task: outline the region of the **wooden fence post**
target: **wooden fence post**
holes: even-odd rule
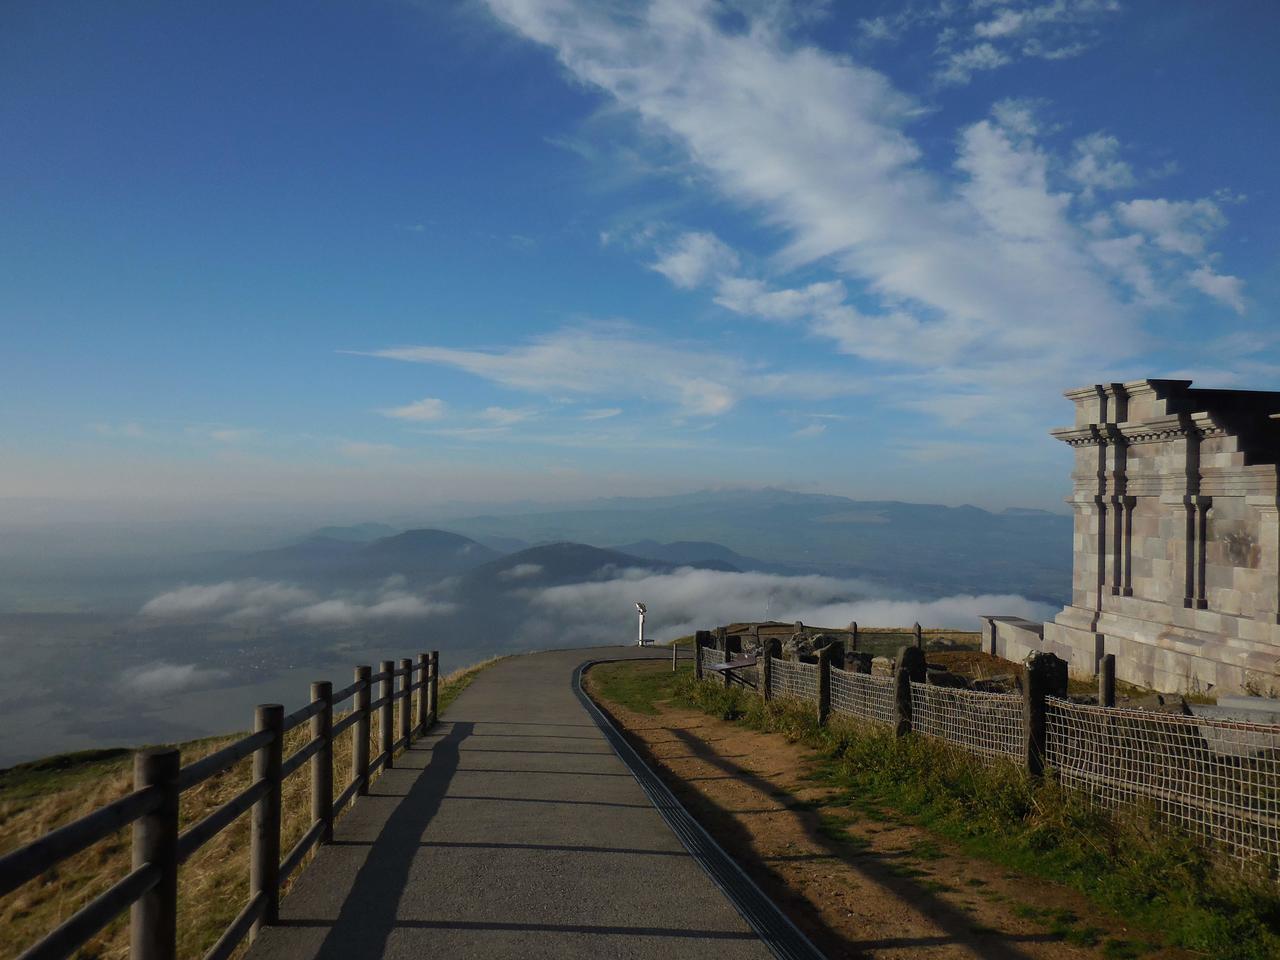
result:
[[[384,757],[384,769],[391,769],[393,765],[393,712],[395,696],[394,678],[395,662],[391,660],[381,661],[380,672],[384,678],[380,684],[379,692],[382,705],[379,709],[379,748]]]
[[[915,645],[917,649],[923,649],[923,645],[922,628],[920,623],[916,622],[913,626],[913,630],[915,641]]]
[[[419,682],[418,705],[418,722],[417,727],[419,735],[425,733],[429,725],[429,696],[430,654],[423,652],[417,655]]]
[[[438,718],[439,702],[438,698],[439,666],[439,651],[431,651],[430,664],[430,722],[434,723]]]
[[[401,701],[399,716],[399,722],[398,739],[404,741],[407,749],[411,728],[412,698],[412,681],[413,663],[411,659],[405,658],[400,660],[400,668],[403,672],[401,683]]]
[[[770,637],[763,641],[761,646],[759,663],[760,693],[762,698],[766,703],[772,699],[771,689],[772,683],[773,659],[781,654],[781,642],[775,637]]]
[[[672,672],[674,673],[678,671],[678,641],[673,641],[671,645],[672,649]]]
[[[311,684],[311,697],[313,702],[320,701],[325,704],[320,712],[311,718],[310,733],[313,740],[319,739],[322,745],[310,760],[311,794],[311,810],[313,823],[319,821],[322,825],[319,843],[331,843],[333,835],[333,806],[332,683],[328,681],[318,681]]]
[[[817,712],[819,725],[826,725],[830,712],[830,695],[831,663],[834,644],[828,644],[817,651],[818,684],[817,695]]]
[[[923,682],[926,678],[926,663],[923,651],[917,647],[903,646],[898,652],[895,680],[895,703],[896,735],[902,736],[912,731],[912,707],[911,686],[912,682]]]
[[[857,652],[858,648],[859,634],[859,628],[857,622],[853,621],[849,626],[851,638],[850,652]]]
[[[1106,707],[1115,707],[1116,702],[1115,681],[1115,654],[1106,654],[1101,659],[1099,666],[1099,705]]]
[[[259,919],[254,922],[250,932],[250,940],[256,937],[263,926],[276,924],[279,914],[279,874],[281,835],[281,776],[283,737],[283,706],[277,703],[257,706],[255,718],[255,732],[271,731],[271,741],[256,751],[253,758],[253,781],[265,780],[267,790],[252,808],[250,848],[250,897],[264,896],[264,907]]]
[[[372,673],[370,665],[356,666],[353,679],[358,682],[363,681],[363,686],[356,691],[353,707],[359,718],[353,726],[352,739],[352,779],[359,783],[356,792],[357,796],[367,795],[369,780],[370,718],[369,706],[371,699],[371,685],[369,679]]]
[[[1033,777],[1042,776],[1044,769],[1046,726],[1046,696],[1065,694],[1067,677],[1067,664],[1051,653],[1031,652],[1025,660],[1023,691],[1023,722],[1024,760],[1027,773]]]
[[[174,748],[138,751],[134,756],[135,789],[154,788],[160,791],[162,799],[157,808],[134,822],[132,829],[132,865],[135,870],[147,864],[152,864],[160,869],[160,881],[132,904],[130,926],[130,957],[134,960],[174,960],[176,952],[177,881],[178,873],[177,849],[179,814],[179,790],[177,780],[180,767],[179,751]]]

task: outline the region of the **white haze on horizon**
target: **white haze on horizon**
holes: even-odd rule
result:
[[[528,563],[498,576],[512,585],[492,598],[492,604],[502,604],[504,597],[527,606],[527,615],[513,639],[526,648],[622,643],[634,636],[636,600],[648,604],[646,627],[653,639],[667,640],[722,623],[770,619],[838,628],[854,620],[866,627],[904,627],[918,621],[926,627],[977,630],[980,615],[1009,615],[1044,621],[1057,613],[1057,607],[1013,594],[959,594],[937,598],[914,596],[865,580],[814,575],[786,575],[758,572],[728,572],[685,567],[662,574],[646,568],[602,568],[596,579],[545,587],[524,584],[544,571]],[[403,577],[391,577],[377,588],[363,591],[343,591],[324,596],[296,584],[247,580],[181,586],[154,597],[140,609],[141,616],[156,620],[215,620],[232,624],[267,623],[327,628],[470,613],[448,597],[457,580],[447,580],[421,593],[408,590]]]
[[[897,594],[869,581],[812,575],[788,576],[757,572],[740,573],[686,568],[663,574],[639,568],[626,570],[613,579],[551,587],[529,593],[531,608],[549,614],[545,620],[530,619],[523,633],[532,642],[556,642],[570,645],[617,642],[632,635],[635,627],[634,601],[647,603],[646,632],[655,639],[666,640],[724,623],[770,619],[837,628],[855,621],[867,627],[909,626],[916,621],[928,627],[977,630],[980,615],[1012,615],[1034,620],[1050,619],[1059,608],[1012,594],[963,594],[929,599]]]

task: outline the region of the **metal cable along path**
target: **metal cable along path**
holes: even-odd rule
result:
[[[578,665],[572,677],[573,691],[602,732],[606,739],[681,843],[775,956],[781,960],[826,960],[824,956],[692,816],[582,688],[581,675],[591,666],[618,661],[612,660],[594,660]]]

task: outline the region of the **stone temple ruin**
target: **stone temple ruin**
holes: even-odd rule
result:
[[[1182,380],[1141,380],[1088,386],[1065,393],[1076,405],[1075,424],[1051,432],[1074,449],[1073,493],[1068,500],[1074,511],[1074,565],[1071,604],[1043,625],[1010,617],[986,616],[985,638],[990,652],[1018,661],[1033,650],[1049,651],[1067,660],[1073,675],[1092,676],[1103,654],[1114,654],[1118,679],[1166,691],[1280,695],[1280,392],[1195,389]]]

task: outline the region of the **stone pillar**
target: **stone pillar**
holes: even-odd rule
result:
[[[1099,686],[1098,702],[1100,706],[1109,707],[1114,707],[1116,702],[1115,683],[1115,655],[1107,654],[1100,659],[1098,676]]]
[[[1050,653],[1033,652],[1024,660],[1023,713],[1024,761],[1027,772],[1034,777],[1042,776],[1044,769],[1046,718],[1046,698],[1051,695],[1060,696],[1065,695],[1067,683],[1067,663]]]
[[[827,725],[830,713],[830,690],[831,668],[833,652],[836,648],[836,644],[829,644],[818,651],[817,717],[819,725]]]
[[[926,678],[926,663],[923,651],[916,647],[901,647],[898,652],[895,677],[895,733],[901,737],[912,730],[911,682],[924,682]]]
[[[759,692],[762,699],[767,702],[771,700],[772,667],[773,659],[781,656],[781,645],[779,640],[774,636],[763,641],[758,662],[759,670]]]

